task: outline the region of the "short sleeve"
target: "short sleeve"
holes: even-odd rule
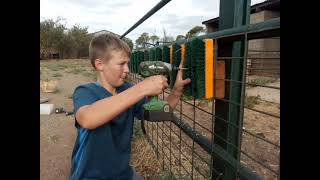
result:
[[[76,88],[73,95],[74,114],[74,116],[79,109],[79,108],[83,106],[92,104],[98,100],[98,97],[89,89],[85,87],[81,86],[80,86]],[[77,126],[77,121],[76,124]]]

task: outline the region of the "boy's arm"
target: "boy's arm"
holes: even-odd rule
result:
[[[182,91],[177,89],[174,87],[172,91],[168,97],[167,96],[167,101],[169,105],[172,109],[174,109],[178,103],[182,94]]]
[[[155,76],[147,78],[143,81],[132,87],[116,95],[97,101],[91,105],[87,105],[80,107],[75,116],[77,121],[83,128],[90,129],[94,129],[110,121],[117,116],[135,104],[140,100],[146,96],[159,95],[162,91],[162,90],[168,87],[167,80],[164,76]]]

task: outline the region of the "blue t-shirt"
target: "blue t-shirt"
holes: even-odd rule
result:
[[[142,106],[146,101],[146,97],[136,104],[122,113],[112,120],[105,124],[93,130],[82,128],[75,120],[75,124],[78,134],[72,155],[70,180],[80,180],[107,179],[128,180],[132,179],[133,172],[131,167],[129,165],[131,149],[131,141],[133,133],[133,124],[134,116],[141,120],[143,117],[143,110]],[[112,96],[113,95],[97,83],[89,83],[78,87],[75,89],[73,97],[74,109],[74,115],[79,108],[85,105],[89,105],[101,99]],[[118,94],[132,86],[133,85],[126,83],[117,89]],[[106,111],[109,109],[106,106]]]

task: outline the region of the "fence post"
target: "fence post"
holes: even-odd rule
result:
[[[239,129],[229,124],[230,123],[235,124],[242,128],[241,120],[240,117],[241,107],[232,103],[216,99],[215,104],[215,115],[220,117],[215,119],[215,123],[214,132],[220,137],[214,136],[214,143],[222,147],[229,154],[239,162],[239,150],[233,146],[238,147]],[[250,7],[250,0],[220,0],[219,30],[238,27],[249,23]],[[244,44],[246,40],[232,42],[219,39],[218,42],[218,57],[244,57]],[[226,79],[242,81],[242,72],[244,64],[243,63],[243,59],[232,59],[225,60],[226,74]],[[240,104],[242,87],[240,83],[230,81],[226,81],[225,92],[225,99]],[[213,166],[216,170],[223,173],[222,179],[237,179],[237,169],[235,169],[220,159],[214,159]],[[212,174],[213,178],[218,176],[216,174]],[[224,122],[224,121],[218,118],[222,118],[229,123]],[[229,142],[235,146],[228,144]]]

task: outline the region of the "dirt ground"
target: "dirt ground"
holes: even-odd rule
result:
[[[164,169],[170,170],[177,176],[180,172],[182,179],[190,179],[190,172],[195,179],[206,179],[210,171],[209,167],[205,162],[211,163],[211,156],[195,143],[177,127],[172,123],[166,122],[160,123],[146,123],[146,129],[159,151],[159,161],[156,157],[156,154],[147,142],[145,138],[137,138],[132,145],[132,165],[147,179],[173,179]],[[41,115],[40,122],[40,179],[45,180],[68,179],[70,167],[71,154],[76,136],[76,130],[74,127],[74,117],[63,114],[52,114],[50,115]],[[71,97],[75,87],[84,83],[95,81],[95,77],[94,72],[88,60],[83,60],[76,59],[72,60],[44,60],[40,61],[41,81],[58,80],[58,91],[54,93],[47,93],[41,92],[41,99],[50,98],[49,103],[53,103],[58,108],[62,107],[70,112],[73,106]],[[280,146],[280,119],[245,109],[244,116],[244,129],[258,136],[266,139]],[[279,155],[280,149],[246,133],[242,134],[242,151],[263,162],[276,171],[279,166]],[[182,102],[182,112],[186,115],[181,118],[188,124],[210,140],[214,137],[210,131],[214,126],[211,115],[196,109],[186,103]],[[249,96],[256,96],[260,93],[261,97],[254,104],[254,109],[266,112],[280,116],[280,105],[275,97],[269,102],[265,100],[263,95],[264,91],[256,87],[257,90],[251,89]],[[265,179],[274,179],[275,175],[244,155],[241,155],[241,162],[250,167]],[[190,100],[189,102],[209,112],[212,112],[212,103],[209,101],[196,101]],[[192,120],[194,116],[196,120],[196,125]],[[176,115],[179,117],[180,113],[176,111]],[[192,163],[196,166],[192,169]],[[201,174],[197,173],[196,168]],[[270,93],[266,93],[270,97]]]
[[[54,113],[50,115],[40,115],[40,180],[47,180],[68,179],[72,151],[76,136],[76,130],[74,127],[74,120],[73,116],[67,116],[64,114],[56,114]],[[88,64],[82,60],[49,60],[43,61],[40,62],[40,79],[44,81],[53,80],[58,80],[58,91],[54,93],[47,93],[41,92],[40,97],[42,99],[50,98],[49,104],[54,104],[54,108],[63,108],[71,112],[73,106],[71,97],[75,87],[83,83],[90,82],[93,78],[88,77],[90,67],[84,68],[83,64]]]
[[[67,180],[69,175],[71,156],[76,136],[76,130],[74,126],[74,119],[73,115],[67,116],[64,114],[56,114],[54,113],[50,115],[40,115],[40,180]],[[63,108],[68,111],[72,111],[73,106],[72,99],[72,94],[75,88],[76,87],[81,84],[95,81],[95,76],[89,60],[77,59],[70,60],[44,60],[40,61],[40,81],[49,81],[54,80],[58,81],[58,90],[53,93],[40,92],[40,99],[50,99],[47,103],[54,104],[54,108]],[[157,158],[144,138],[137,138],[133,141],[132,148],[132,158],[131,165],[142,175],[147,179],[161,179],[169,177],[166,172],[162,172],[157,163]]]

